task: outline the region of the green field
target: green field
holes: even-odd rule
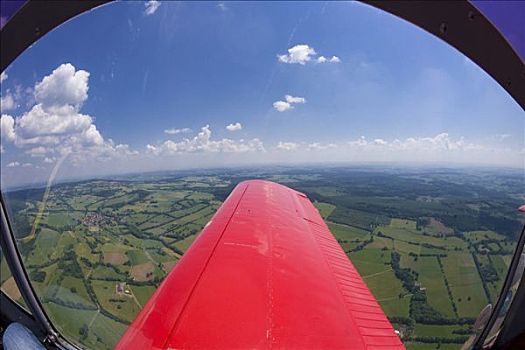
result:
[[[458,344],[436,343],[426,343],[410,342],[406,342],[405,345],[407,350],[429,350],[433,349],[440,350],[458,350],[460,349],[462,344]]]
[[[414,270],[419,274],[419,278],[420,286],[425,289],[428,299],[428,303],[447,317],[454,317],[455,315],[451,301],[449,298],[445,281],[445,277],[441,271],[438,261],[436,257],[419,257],[416,261],[414,257],[407,256],[402,257],[402,264]],[[403,264],[404,259],[407,263]]]
[[[192,235],[187,237],[182,240],[176,242],[174,245],[175,246],[181,250],[184,251],[186,251],[196,238],[196,235]]]
[[[419,324],[415,326],[414,333],[416,336],[425,337],[455,337],[454,331],[461,331],[469,329],[469,327],[464,325],[463,326],[453,325],[429,325]]]
[[[416,222],[411,220],[392,219],[389,225],[379,226],[376,230],[376,232],[397,240],[411,243],[415,246],[425,244],[440,248],[449,249],[466,249],[467,245],[465,241],[457,237],[446,237],[442,238],[426,235],[416,229]],[[417,248],[413,248],[414,251]]]
[[[480,311],[488,302],[483,290],[482,282],[471,253],[450,252],[447,257],[442,259],[445,273],[455,302],[458,309],[458,315],[461,317],[476,317]]]
[[[374,296],[387,314],[391,316],[409,317],[409,298],[403,295],[403,288],[401,282],[396,277],[392,270],[386,270],[384,271],[369,275],[363,278],[367,285],[373,292]]]
[[[504,240],[505,238],[504,236],[492,231],[470,231],[472,232],[467,232],[465,235],[466,239],[473,242],[479,242],[487,239]]]
[[[60,229],[75,225],[77,222],[76,218],[80,217],[80,215],[75,215],[76,213],[72,212],[74,213],[48,213],[47,217],[45,221],[46,224],[52,227]]]
[[[374,249],[366,249],[356,252],[350,253],[349,256],[351,261],[355,265],[362,277],[366,279],[370,275],[376,274],[391,270],[390,262],[391,258],[390,251],[386,250]]]
[[[56,293],[55,292],[55,297],[68,304],[74,303],[82,305],[88,307],[96,308],[96,306],[93,302],[89,296],[83,281],[82,279],[69,276],[65,276],[62,281]]]
[[[155,292],[156,288],[152,286],[131,286],[131,289],[133,293],[137,299],[139,303],[143,306],[145,305],[153,293]]]
[[[36,249],[33,249],[31,253],[28,256],[27,254],[25,263],[29,265],[37,265],[44,261],[51,260],[56,251],[57,245],[60,239],[61,235],[57,231],[45,228],[37,235],[34,245],[35,244]]]
[[[126,254],[129,258],[131,265],[137,265],[142,264],[148,262],[148,258],[144,251],[142,250],[130,250],[126,252]]]
[[[318,202],[313,202],[314,206],[316,207],[320,214],[323,219],[327,219],[331,214],[334,210],[337,207],[333,205],[328,203]]]
[[[145,220],[143,223],[138,226],[141,230],[147,229],[149,228],[163,225],[169,222],[174,220],[175,219],[171,216],[161,214],[161,215],[150,216],[149,219]]]
[[[52,303],[48,303],[46,308],[55,323],[59,326],[59,330],[69,339],[73,340],[80,345],[96,349],[113,349],[120,337],[128,326],[111,319],[96,311],[73,309]],[[79,329],[86,328],[88,329],[86,338],[80,334]]]
[[[349,241],[367,241],[370,237],[370,232],[356,227],[340,224],[328,222],[328,226],[333,234],[338,240]]]
[[[101,307],[116,316],[123,320],[130,321],[140,310],[140,306],[132,297],[126,296],[118,296],[115,291],[116,283],[112,281],[100,281],[96,280],[91,283]]]

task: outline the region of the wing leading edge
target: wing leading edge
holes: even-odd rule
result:
[[[281,185],[266,181],[254,180],[240,183],[229,196],[180,261],[166,278],[128,329],[118,344],[116,349],[151,349],[212,348],[243,349],[251,348],[268,349],[274,348],[327,349],[404,349],[403,345],[374,297],[327,227],[317,211],[305,195]]]

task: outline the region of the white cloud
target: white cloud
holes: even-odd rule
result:
[[[20,163],[16,161],[12,162],[11,162],[7,164],[7,167],[16,167],[20,166]]]
[[[287,151],[285,152],[294,151],[302,152],[305,151],[309,152],[312,151],[319,151],[331,149],[339,147],[335,143],[325,144],[318,142],[309,143],[303,142],[295,142],[279,141],[275,148],[279,151]]]
[[[136,155],[136,151],[131,151],[127,145],[114,144],[112,140],[105,140],[95,125],[91,116],[80,113],[80,108],[88,97],[89,84],[88,84],[89,72],[78,70],[72,65],[68,63],[59,66],[50,74],[35,84],[34,93],[35,104],[26,112],[15,118],[5,114],[1,117],[2,131],[2,142],[9,142],[32,157],[41,157],[45,159],[54,159],[55,155],[60,156],[69,155],[68,158],[72,164],[76,165],[94,160],[104,160],[127,157]]]
[[[76,139],[74,140],[76,141],[83,144],[85,146],[89,146],[94,145],[98,146],[103,144],[104,140],[102,136],[94,124],[91,124],[88,128],[83,131],[80,135],[75,135]]]
[[[61,65],[57,68],[49,75],[43,78],[43,80],[35,85],[35,99],[38,104],[42,104],[44,108],[49,110],[60,109],[72,109],[77,110],[81,107],[83,103],[88,97],[88,86],[89,72],[82,70],[76,70],[72,64],[69,63]]]
[[[54,145],[62,147],[78,148],[82,146],[102,145],[103,139],[93,122],[92,116],[81,114],[79,110],[84,102],[88,97],[88,85],[89,73],[83,70],[78,70],[72,65],[68,63],[59,66],[49,75],[44,77],[41,81],[35,84],[34,92],[36,104],[27,112],[16,118],[15,127],[15,144],[22,147],[28,145],[43,145],[50,146]],[[74,143],[78,147],[73,147]]]
[[[236,123],[227,125],[226,128],[229,131],[237,131],[242,129],[242,127],[241,123],[237,122]]]
[[[121,157],[134,156],[141,154],[136,150],[132,150],[128,144],[120,144],[114,145],[113,141],[109,139],[109,142],[111,146],[108,150],[112,153],[116,154]]]
[[[381,139],[375,139],[373,142],[374,145],[377,145],[382,146],[387,144],[387,142],[385,140]]]
[[[299,148],[299,144],[298,143],[290,142],[284,142],[280,141],[277,146],[277,149],[287,151],[293,151],[298,149]]]
[[[396,139],[389,141],[381,138],[377,138],[369,140],[363,135],[355,140],[344,143],[329,143],[325,144],[317,142],[309,143],[279,142],[276,147],[278,150],[313,151],[321,151],[335,150],[339,155],[348,154],[352,154],[357,155],[362,158],[371,157],[370,160],[374,160],[374,156],[378,154],[391,156],[395,159],[411,160],[411,156],[421,155],[425,155],[425,159],[430,161],[436,157],[457,155],[461,154],[465,155],[474,152],[499,152],[503,150],[485,145],[465,141],[464,137],[453,138],[447,133],[441,133],[431,137],[409,137],[403,140]]]
[[[492,145],[468,141],[462,137],[453,137],[446,133],[441,133],[433,136],[421,137],[408,137],[404,139],[395,139],[391,140],[380,138],[369,138],[362,136],[349,142],[327,143],[314,142],[310,143],[304,142],[290,142],[280,141],[270,152],[272,159],[290,163],[313,162],[401,162],[448,163],[485,165],[522,166],[525,149],[518,149],[500,146],[496,143]]]
[[[14,109],[16,106],[16,104],[12,94],[8,91],[5,94],[5,96],[1,96],[0,99],[0,110],[2,111],[6,111]]]
[[[333,149],[338,147],[336,144],[332,143],[327,144],[323,144],[316,142],[308,144],[307,149],[309,151],[322,151],[330,149]]]
[[[44,108],[42,104],[37,104],[28,112],[17,118],[17,134],[24,138],[28,139],[41,136],[62,135],[81,133],[88,129],[92,126],[92,119],[90,116],[77,113],[75,109],[68,105],[57,108],[53,108],[54,112]]]
[[[4,141],[11,142],[15,140],[14,122],[14,118],[11,116],[6,114],[2,114],[0,118],[0,132],[1,140]]]
[[[167,140],[159,145],[154,145],[148,144],[146,148],[150,154],[159,155],[171,155],[183,153],[202,153],[206,152],[217,153],[217,152],[230,153],[259,152],[264,152],[265,150],[262,142],[257,138],[247,141],[241,140],[237,141],[229,139],[214,140],[211,138],[212,132],[208,124],[200,129],[202,130],[192,139],[184,139],[178,143],[171,140]]]
[[[7,73],[5,71],[1,73],[0,76],[0,83],[4,82],[8,77]]]
[[[144,4],[145,8],[144,13],[147,15],[151,15],[155,13],[160,6],[161,4],[161,2],[156,0],[149,0]]]
[[[315,50],[308,45],[304,44],[300,44],[288,49],[288,54],[277,55],[279,61],[284,63],[295,64],[299,64],[303,65],[310,61],[316,54]]]
[[[283,112],[290,109],[293,109],[293,107],[290,103],[283,101],[277,101],[273,103],[273,108],[279,112]]]
[[[222,11],[227,11],[228,9],[227,5],[223,2],[219,2],[217,5],[217,9],[218,8]]]
[[[302,103],[306,103],[306,99],[303,97],[296,97],[289,95],[285,95],[285,99],[287,103],[292,104]]]
[[[306,99],[303,97],[296,97],[289,95],[285,95],[285,101],[277,101],[273,103],[273,108],[279,112],[283,112],[294,108],[293,104],[304,103],[306,103]]]
[[[369,143],[366,140],[365,136],[361,136],[356,140],[348,142],[348,145],[352,147],[360,147],[365,146]]]
[[[328,58],[324,56],[319,56],[316,61],[318,63],[339,63],[341,62],[340,58],[336,56],[332,56],[331,58]]]
[[[463,137],[456,139],[451,138],[448,133],[440,133],[433,137],[409,137],[403,140],[396,139],[389,141],[379,138],[369,141],[363,136],[354,141],[346,142],[350,149],[358,149],[363,152],[381,149],[391,151],[391,154],[399,155],[402,151],[406,154],[421,154],[425,153],[429,154],[431,160],[433,154],[451,154],[452,152],[477,151],[488,148],[485,146],[478,144],[466,142]]]
[[[173,128],[169,129],[165,129],[163,133],[175,135],[176,134],[184,133],[188,133],[192,132],[192,129],[188,128]]]
[[[324,63],[338,63],[341,61],[339,57],[335,56],[328,58],[322,55],[315,59],[317,53],[314,48],[308,45],[304,44],[300,44],[292,47],[287,50],[289,52],[286,54],[281,54],[277,55],[278,61],[283,63],[304,65],[309,62]]]
[[[467,144],[462,137],[456,140],[451,138],[448,133],[441,133],[433,137],[412,137],[408,138],[403,141],[395,140],[389,145],[395,149],[403,150],[426,151],[451,151],[477,148],[480,145],[471,144]]]

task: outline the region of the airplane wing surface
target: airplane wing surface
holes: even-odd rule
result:
[[[405,349],[378,303],[310,201],[304,194],[268,181],[253,180],[240,183],[233,191],[182,258],[162,283],[120,340],[117,349],[273,349]]]

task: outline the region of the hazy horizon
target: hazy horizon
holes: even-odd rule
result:
[[[235,171],[254,171],[277,174],[282,171],[302,169],[321,170],[361,170],[382,172],[387,171],[457,171],[464,172],[475,171],[480,174],[487,173],[502,173],[507,172],[519,174],[525,175],[524,170],[520,168],[471,164],[408,162],[333,162],[327,161],[325,162],[282,163],[248,164],[225,166],[195,167],[191,168],[146,170],[139,171],[107,173],[94,175],[76,176],[65,174],[61,178],[59,170],[53,181],[49,182],[49,178],[41,181],[33,181],[24,183],[2,184],[2,189],[6,192],[32,188],[36,189],[46,187],[49,183],[51,186],[70,183],[101,180],[118,181],[144,181],[142,180],[132,180],[128,178],[149,176],[156,177],[160,180],[194,175],[198,176],[212,175],[226,176]]]

